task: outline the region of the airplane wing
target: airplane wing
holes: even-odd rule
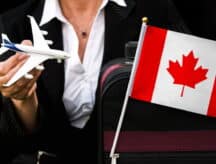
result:
[[[1,55],[8,51],[9,49],[5,47],[1,47],[0,50],[0,55]]]
[[[28,73],[29,72],[34,68],[46,60],[50,59],[49,58],[49,56],[36,54],[31,54],[30,52],[29,57],[27,60],[21,67],[12,77],[4,86],[9,86],[13,84],[18,80]],[[39,48],[44,50],[49,49],[50,49],[47,42],[44,37],[39,27],[34,18],[35,17],[29,16],[28,17],[30,18],[31,28],[32,28],[33,42],[35,48]],[[1,48],[0,49],[0,54],[5,52],[9,49],[7,49],[3,47]]]
[[[32,28],[33,42],[35,48],[46,49],[50,49],[47,42],[44,37],[39,27],[34,18],[35,17],[29,16],[28,17],[30,18],[31,28]]]
[[[9,81],[5,84],[3,85],[7,87],[11,85],[21,78],[29,72],[34,68],[46,60],[50,58],[47,56],[35,54],[28,54],[30,55],[26,62],[22,65],[20,69],[15,73]]]

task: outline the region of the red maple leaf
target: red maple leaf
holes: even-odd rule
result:
[[[180,65],[178,61],[172,62],[174,61],[169,60],[169,66],[167,69],[169,73],[170,73],[174,80],[173,84],[178,84],[183,85],[181,93],[181,98],[183,95],[185,86],[192,87],[190,88],[194,88],[196,87],[194,86],[202,81],[207,79],[206,75],[208,71],[208,69],[205,69],[200,66],[199,67],[195,69],[197,63],[199,59],[194,57],[194,54],[192,50],[188,55],[188,56],[183,55],[183,61],[182,66]]]

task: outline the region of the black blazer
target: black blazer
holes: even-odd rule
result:
[[[25,133],[25,130],[22,125],[14,110],[10,100],[1,96],[0,99],[0,133],[3,137],[4,145],[11,144],[11,140],[14,141],[12,146],[16,145],[14,150],[7,150],[11,153],[22,151],[28,149],[43,149],[61,154],[69,154],[70,158],[74,158],[78,155],[87,152],[90,154],[94,153],[91,159],[94,160],[96,156],[97,138],[97,109],[95,108],[90,119],[84,129],[80,130],[75,128],[70,127],[62,100],[62,97],[64,89],[64,63],[60,64],[53,60],[49,60],[44,63],[46,69],[44,70],[37,83],[38,83],[37,91],[39,102],[39,110],[38,118],[40,125],[37,132],[31,135]],[[170,0],[126,0],[127,6],[126,8],[117,6],[114,2],[109,2],[105,9],[105,43],[103,65],[112,59],[124,56],[124,47],[126,42],[131,41],[138,40],[141,24],[141,18],[145,16],[149,17],[149,24],[178,31],[188,31],[178,13]],[[25,15],[32,15],[36,18],[37,22],[40,22],[43,8],[44,0],[28,0],[25,4],[4,14],[0,18],[0,30],[6,33],[13,42],[20,42],[24,39],[32,39],[31,29],[29,20]],[[49,32],[46,38],[53,41],[55,43],[50,48],[63,49],[61,25],[57,19],[54,19],[50,22],[40,28]],[[66,152],[67,146],[70,151]],[[78,153],[72,157],[74,153]],[[94,139],[89,140],[90,137]]]

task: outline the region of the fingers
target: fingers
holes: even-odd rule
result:
[[[32,94],[36,91],[37,85],[37,83],[34,83],[32,87],[29,91],[27,95],[27,97],[30,97],[32,95],[34,95]]]
[[[31,86],[29,85],[24,88],[18,92],[10,96],[10,98],[18,100],[24,100],[30,97],[36,90],[36,85],[37,87],[36,83],[32,83],[34,84]]]
[[[1,92],[3,96],[15,99],[19,99],[22,100],[29,97],[30,96],[35,92],[36,88],[36,81],[40,75],[43,69],[41,68],[43,67],[38,67],[41,69],[34,69],[29,73],[34,76],[33,77],[32,79],[27,79],[24,77],[19,80],[11,86],[7,87],[3,87],[3,84],[7,83],[11,78],[19,69],[25,62],[27,60],[28,56],[28,55],[21,53],[16,53],[16,54],[5,61],[1,62],[0,63],[0,92]],[[23,40],[22,44],[27,45],[32,45],[31,41],[27,40]]]
[[[7,73],[19,64],[19,63],[24,61],[25,59],[26,61],[27,55],[23,55],[16,53],[18,54],[16,54],[8,59],[8,60],[1,62],[0,63],[0,76],[7,74]]]
[[[11,74],[17,70],[24,62],[28,57],[28,55],[21,53],[16,53],[16,54],[12,56],[8,59],[2,62],[0,62],[0,76],[3,76],[7,74]],[[29,40],[25,40],[21,43],[27,45],[32,45],[31,41]]]
[[[36,89],[36,81],[40,75],[41,73],[42,72],[35,69],[34,70],[30,72],[33,76],[33,79],[30,80],[25,78],[24,77],[16,82],[16,83],[9,87],[2,88],[2,92],[3,96],[8,97],[15,99],[23,100],[31,96]]]
[[[8,67],[3,68],[2,72],[0,74],[0,86],[3,86],[6,82],[7,84],[7,81],[9,81],[13,75],[17,72],[20,67],[24,64],[25,60],[22,60],[13,67],[11,69],[7,68]],[[1,87],[0,88],[1,90]]]
[[[29,40],[24,40],[21,42],[22,43],[20,44],[27,45],[31,46],[32,44],[33,43]]]

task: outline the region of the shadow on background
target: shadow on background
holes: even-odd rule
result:
[[[214,0],[197,0],[195,1],[173,0],[176,6],[186,23],[193,34],[202,37],[216,40],[216,9],[215,11],[216,1]],[[0,14],[21,4],[27,1],[28,0],[8,0],[3,2],[0,6]]]
[[[0,9],[0,14],[10,9],[12,9],[23,3],[27,1],[28,0],[6,0],[3,2],[1,2]]]
[[[216,40],[216,11],[215,9],[216,5],[216,1],[214,0],[203,0],[191,1],[173,0],[180,13],[184,19],[186,23],[194,35],[210,39],[212,39]]]

